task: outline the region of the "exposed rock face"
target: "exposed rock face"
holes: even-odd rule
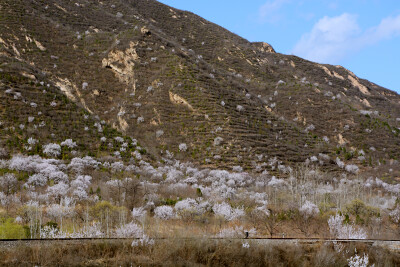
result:
[[[254,42],[252,43],[259,51],[263,52],[274,53],[276,53],[276,52],[271,45],[265,42]]]
[[[293,163],[304,162],[307,158],[320,153],[337,155],[337,145],[345,147],[355,155],[351,159],[368,167],[387,159],[399,159],[399,149],[400,99],[398,94],[362,79],[342,67],[314,63],[295,56],[279,54],[268,43],[260,42],[252,43],[191,13],[171,8],[153,0],[129,0],[89,1],[79,5],[66,1],[2,0],[0,12],[2,26],[0,30],[0,69],[35,79],[34,84],[43,81],[56,88],[81,107],[100,119],[142,142],[157,158],[162,150],[168,150],[201,165],[231,168],[236,165],[241,165],[250,170],[270,170],[266,162],[253,160],[258,155]],[[364,149],[371,163],[366,164],[355,157],[359,149]],[[178,147],[182,142],[188,145],[186,154],[179,151]],[[218,146],[212,145],[217,136],[224,142]],[[325,163],[322,168],[334,168],[335,163]],[[2,75],[2,82],[8,86],[7,75]],[[4,99],[2,110],[8,105]]]

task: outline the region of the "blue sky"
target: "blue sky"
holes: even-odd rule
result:
[[[316,62],[342,65],[352,71],[358,76],[400,93],[400,0],[394,0],[253,0],[225,0],[161,0],[159,1],[176,8],[193,12],[251,41],[264,41],[270,43],[278,53],[293,54]]]

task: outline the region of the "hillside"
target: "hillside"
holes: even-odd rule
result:
[[[174,9],[155,1],[138,0],[132,1],[82,1],[73,3],[69,1],[1,1],[2,28],[0,38],[3,85],[9,68],[36,84],[42,80],[63,94],[82,109],[129,136],[138,139],[153,156],[158,157],[167,149],[181,159],[188,159],[202,166],[230,168],[238,164],[249,170],[265,170],[261,158],[275,158],[288,164],[295,164],[322,153],[336,158],[337,152],[341,158],[369,168],[391,162],[399,157],[400,98],[398,94],[362,79],[340,66],[323,65],[277,53],[267,43],[252,43],[191,13]],[[22,110],[16,105],[7,106],[7,111],[17,114]],[[336,169],[332,160],[323,164],[329,169]],[[187,143],[187,151],[179,152],[180,143]]]

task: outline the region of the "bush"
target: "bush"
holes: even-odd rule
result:
[[[3,219],[0,224],[0,238],[3,239],[21,239],[26,238],[26,232],[23,226],[16,223],[15,223],[13,218],[9,218],[7,219]]]

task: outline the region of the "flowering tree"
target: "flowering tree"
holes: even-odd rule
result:
[[[185,143],[181,143],[179,146],[179,151],[183,152],[187,151],[187,145]]]
[[[63,218],[66,217],[71,217],[75,214],[74,213],[75,206],[71,199],[67,197],[65,197],[61,202],[60,204],[51,204],[51,205],[47,207],[46,211],[48,216],[56,220],[58,220],[59,218],[60,224],[60,229],[62,232],[63,224]]]
[[[171,219],[175,217],[175,214],[173,208],[169,206],[163,205],[165,206],[160,206],[154,209],[155,217],[160,219],[163,220],[167,220]]]
[[[317,206],[313,203],[307,200],[299,209],[299,213],[297,217],[296,227],[307,237],[310,235],[310,231],[312,228],[312,220],[319,214],[319,210]]]
[[[15,189],[16,191],[17,181],[17,180],[14,174],[10,173],[8,173],[3,176],[0,176],[0,187],[2,191],[7,196],[11,194]]]
[[[193,220],[194,218],[195,217],[204,214],[206,211],[206,205],[209,203],[203,203],[199,204],[196,200],[189,198],[183,200],[176,203],[175,205],[175,209],[178,216],[187,221]]]
[[[48,178],[42,173],[37,173],[39,174],[34,174],[28,178],[27,184],[30,184],[34,186],[43,186],[47,185]]]
[[[66,139],[65,141],[61,142],[61,146],[66,146],[71,149],[73,149],[73,148],[77,147],[76,141],[75,143],[72,139]]]
[[[367,234],[365,230],[361,228],[357,229],[352,225],[346,224],[344,222],[344,216],[337,214],[335,216],[331,216],[328,221],[328,223],[331,235],[336,238],[343,239],[365,239],[367,238]]]
[[[234,220],[245,215],[244,209],[239,207],[240,208],[235,208],[233,209],[228,203],[225,202],[219,203],[214,204],[212,208],[216,216],[222,216],[225,220],[230,221]]]
[[[136,220],[140,222],[142,225],[143,230],[144,228],[144,224],[146,216],[147,211],[142,207],[138,207],[140,208],[133,208],[131,212],[132,217]]]
[[[48,144],[43,147],[43,151],[46,155],[50,156],[57,157],[61,154],[61,146],[57,144],[51,143],[49,144]]]
[[[87,190],[91,183],[91,181],[92,177],[87,175],[78,175],[75,180],[74,179],[71,183],[71,188],[73,191],[72,195],[77,199],[80,200],[87,199],[88,197],[86,190]]]
[[[61,198],[67,194],[69,187],[68,185],[63,182],[61,182],[53,186],[51,186],[47,188],[47,192],[49,196],[53,196],[57,202],[61,201]]]
[[[138,225],[132,222],[129,223],[121,226],[115,230],[115,236],[121,238],[140,238],[142,237],[144,233],[142,228]]]

